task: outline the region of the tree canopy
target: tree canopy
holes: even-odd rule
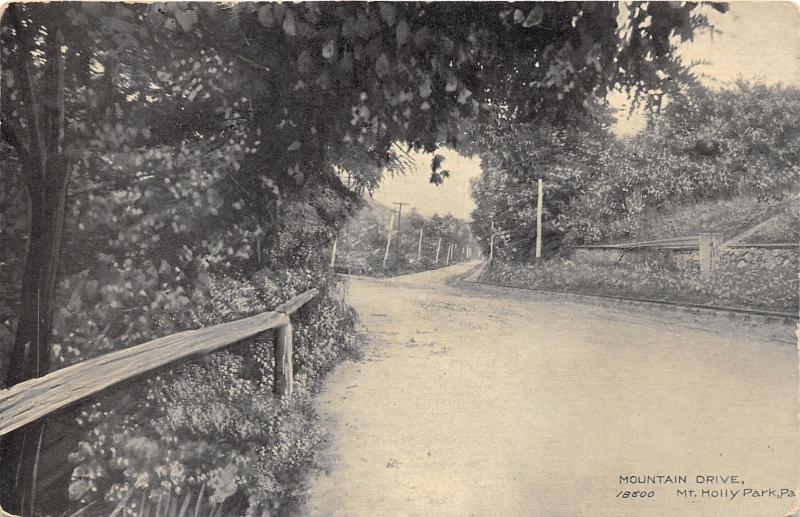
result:
[[[64,293],[76,288],[76,275],[95,273],[140,287],[141,298],[120,294],[125,288],[100,290],[95,303],[178,309],[189,300],[183,293],[210,271],[240,276],[257,268],[313,261],[311,239],[320,244],[330,238],[363,193],[378,186],[381,169],[401,166],[403,147],[433,151],[438,144],[465,145],[465,136],[452,121],[496,116],[519,123],[570,117],[584,111],[610,88],[622,88],[636,98],[658,99],[667,90],[666,78],[682,69],[675,56],[675,38],[687,38],[708,22],[695,3],[609,2],[486,3],[342,3],[258,4],[144,3],[11,3],[1,17],[2,79],[0,122],[4,143],[2,185],[22,194],[19,204],[0,199],[17,220],[7,224],[22,232],[28,248],[14,259],[12,300],[5,303],[14,336],[5,383],[10,386],[51,370],[53,332],[65,332]],[[21,465],[17,472],[3,468],[0,495],[18,512],[34,474],[35,437],[41,428],[35,424],[3,439],[3,464]],[[170,322],[129,315],[124,328],[104,327],[88,316],[78,324],[90,343],[129,343],[170,329]],[[98,295],[90,279],[81,287],[89,297]],[[97,308],[100,320],[112,316]]]

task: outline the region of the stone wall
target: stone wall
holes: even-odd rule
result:
[[[575,260],[597,264],[613,265],[618,264],[644,264],[657,265],[667,269],[679,271],[699,269],[699,257],[698,250],[684,249],[632,248],[628,249],[614,248],[575,248],[572,255]]]
[[[798,247],[790,248],[762,248],[753,246],[744,248],[724,248],[719,250],[714,266],[716,268],[735,268],[744,270],[753,268],[764,269],[771,271],[777,268],[792,268],[800,271],[800,251]]]
[[[645,263],[656,264],[667,269],[678,271],[698,271],[700,267],[700,257],[698,249],[665,249],[643,248],[626,249],[614,248],[576,248],[572,254],[576,260],[598,264],[623,264]],[[766,248],[754,246],[743,248],[719,248],[715,250],[712,269],[766,269],[771,271],[777,268],[793,268],[800,271],[800,248]]]

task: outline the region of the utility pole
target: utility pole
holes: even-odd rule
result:
[[[417,260],[418,264],[421,261],[422,243],[424,224],[423,222],[423,226],[420,227],[419,237],[418,246],[418,255]]]
[[[397,236],[397,253],[398,259],[401,259],[401,254],[402,250],[401,245],[401,237],[400,228],[402,212],[402,207],[408,205],[408,203],[400,202],[396,202],[392,204],[398,205],[398,213]]]
[[[491,222],[490,240],[490,244],[489,263],[491,264],[493,260],[494,242],[494,221]]]
[[[385,252],[383,260],[383,268],[385,271],[390,245],[392,232],[393,228],[394,214],[392,213],[391,215],[388,233],[387,236],[387,240]]]
[[[337,244],[338,238],[335,238],[332,246],[330,263],[330,267],[333,268],[335,264],[336,255],[337,249]]]
[[[536,242],[535,255],[536,259],[541,259],[542,238],[541,234],[543,207],[543,181],[540,177],[538,181],[537,209],[536,211]]]
[[[438,264],[440,252],[441,244],[442,240],[441,236],[438,240],[436,251],[435,264]]]

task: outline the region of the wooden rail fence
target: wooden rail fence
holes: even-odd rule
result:
[[[209,353],[269,330],[277,330],[274,344],[275,358],[275,375],[274,392],[280,396],[291,395],[293,382],[292,341],[292,324],[289,316],[319,294],[317,289],[311,289],[278,306],[272,311],[231,322],[177,333],[85,361],[50,373],[42,377],[26,381],[0,392],[0,435],[3,435],[78,401],[128,379],[151,371],[186,357]]]

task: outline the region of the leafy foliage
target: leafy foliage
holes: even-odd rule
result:
[[[612,119],[607,106],[598,103],[583,117],[575,117],[567,124],[556,121],[547,123],[525,124],[510,123],[498,115],[491,124],[467,125],[467,129],[472,136],[473,148],[482,158],[483,174],[473,180],[472,193],[477,206],[473,214],[472,230],[479,236],[484,253],[488,255],[489,243],[493,225],[495,234],[495,249],[497,256],[523,260],[531,257],[535,239],[536,206],[538,193],[537,181],[542,178],[544,187],[543,206],[543,251],[546,257],[556,253],[561,244],[563,230],[556,224],[558,219],[587,187],[595,175],[609,164],[617,146],[609,129]]]
[[[28,249],[2,258],[11,287],[2,302],[4,334],[15,331],[6,383],[20,382],[56,367],[191,326],[256,311],[304,282],[319,281],[321,253],[362,194],[376,188],[383,170],[402,167],[400,144],[432,152],[439,143],[459,144],[458,132],[448,131],[451,121],[499,111],[509,120],[524,122],[583,111],[586,99],[617,83],[632,93],[659,96],[665,90],[660,74],[675,67],[672,33],[687,37],[707,22],[693,4],[635,2],[621,10],[617,3],[477,3],[131,4],[14,3],[5,10],[1,25],[0,127],[5,145],[1,186],[21,195],[22,204],[1,197],[3,239],[25,239]],[[92,429],[73,457],[77,463],[72,498],[105,498],[110,504],[131,490],[195,489],[202,479],[213,498],[259,512],[289,490],[291,473],[307,459],[315,441],[305,398],[283,404],[267,398],[261,387],[269,372],[251,370],[254,364],[268,364],[266,352],[254,345],[251,351],[220,354],[152,380],[135,396],[87,410],[85,421]],[[317,308],[326,316],[298,331],[301,374],[311,386],[351,342],[351,315],[331,300]],[[36,425],[4,437],[2,455],[23,468],[0,470],[0,494],[15,512],[34,503],[16,485],[32,486]],[[263,404],[250,414],[242,410],[246,393],[264,394]],[[206,413],[188,394],[198,390],[213,410]],[[61,465],[63,458],[44,458],[43,466]],[[238,435],[231,423],[246,421]]]
[[[561,258],[534,265],[527,265],[497,261],[488,275],[488,280],[518,286],[590,294],[612,295],[677,301],[770,310],[795,314],[799,308],[797,299],[798,281],[797,277],[798,257],[794,254],[770,265],[764,262],[742,264],[738,261],[723,261],[710,279],[700,276],[699,267],[679,268],[670,267],[663,257],[653,257],[653,260],[627,261],[612,265],[579,258],[567,259]]]
[[[103,516],[121,500],[132,499],[127,508],[132,516],[139,510],[138,494],[147,493],[146,503],[152,505],[161,498],[175,498],[204,489],[212,503],[224,505],[228,514],[262,515],[292,501],[294,487],[321,439],[309,396],[318,387],[323,374],[342,358],[357,353],[352,314],[342,307],[332,291],[333,284],[309,270],[283,270],[278,276],[262,270],[246,283],[211,275],[187,297],[183,316],[206,325],[243,317],[281,303],[291,294],[315,285],[323,285],[323,297],[294,319],[298,392],[292,399],[277,399],[272,395],[273,369],[272,345],[266,335],[187,364],[171,367],[142,383],[104,397],[83,409],[80,421],[85,430],[83,438],[69,458],[74,465],[69,492],[70,498],[82,504],[94,502],[93,511]]]
[[[800,89],[740,82],[731,88],[713,92],[696,86],[685,96],[676,97],[662,113],[650,119],[647,129],[618,150],[608,167],[600,170],[583,194],[557,224],[564,230],[570,232],[575,240],[588,242],[634,236],[636,222],[646,210],[657,210],[669,204],[691,204],[709,200],[724,200],[736,196],[768,202],[780,200],[796,190],[800,176]]]
[[[539,123],[535,125],[507,123],[500,118],[492,125],[469,128],[474,151],[482,155],[483,174],[473,182],[473,192],[477,205],[473,226],[486,252],[492,220],[495,224],[496,251],[499,257],[527,260],[533,247],[537,178],[543,178],[545,187],[543,228],[545,255],[557,253],[563,245],[633,238],[656,238],[716,230],[721,225],[693,209],[693,205],[720,203],[711,213],[722,211],[724,204],[754,207],[737,211],[734,206],[727,212],[732,218],[722,230],[732,230],[746,213],[752,225],[760,221],[755,216],[768,217],[779,203],[796,190],[800,176],[800,125],[800,92],[795,88],[739,82],[731,88],[713,92],[696,85],[679,90],[665,109],[651,115],[646,129],[631,139],[619,140],[609,132],[609,115],[601,105],[567,128]],[[708,225],[705,229],[697,227],[702,220]]]

